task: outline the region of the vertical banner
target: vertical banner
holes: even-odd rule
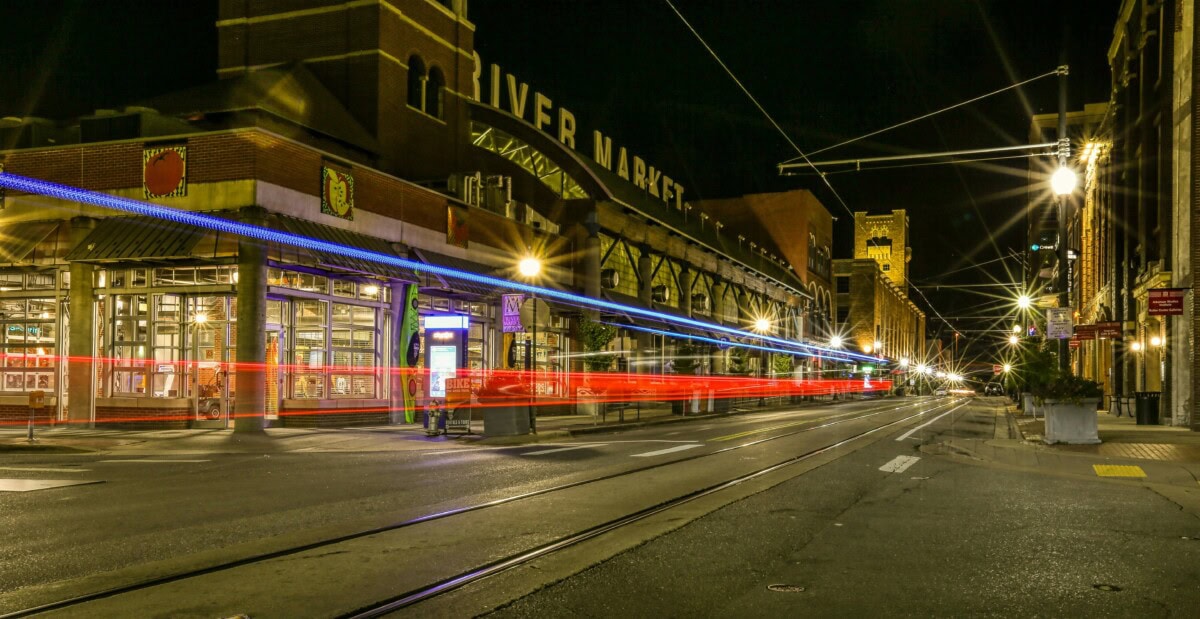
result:
[[[399,357],[399,371],[403,380],[403,402],[405,423],[416,423],[416,396],[419,384],[417,366],[420,354],[420,344],[418,302],[418,285],[413,283],[405,286],[405,298],[403,306],[403,319],[397,345],[401,347]]]

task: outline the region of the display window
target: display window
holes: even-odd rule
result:
[[[0,389],[7,392],[52,391],[56,388],[57,362],[57,303],[53,298],[41,299],[8,299],[0,301],[0,351],[3,355],[0,365]]]

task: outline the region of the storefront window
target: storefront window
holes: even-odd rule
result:
[[[325,357],[328,302],[320,300],[297,300],[293,303],[295,314],[294,322],[293,347],[291,361],[293,365],[292,384],[292,394],[294,398],[325,398]]]
[[[147,389],[146,358],[149,330],[149,316],[147,295],[116,295],[114,298],[112,328],[112,352],[111,356],[112,374],[112,393],[117,394],[145,394]]]
[[[0,300],[0,353],[4,354],[0,368],[0,387],[4,391],[31,391],[35,390],[52,391],[55,387],[56,353],[56,302],[52,299]]]
[[[373,398],[376,390],[376,330],[375,308],[336,304],[332,306],[331,352],[332,356],[331,381],[331,394],[335,397]]]
[[[183,397],[186,390],[183,378],[183,369],[180,364],[183,342],[181,325],[182,315],[182,299],[178,294],[155,295],[154,337],[153,342],[152,393],[154,397]]]

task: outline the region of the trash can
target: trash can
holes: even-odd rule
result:
[[[1136,425],[1155,425],[1159,424],[1159,405],[1161,392],[1135,392],[1135,401]]]

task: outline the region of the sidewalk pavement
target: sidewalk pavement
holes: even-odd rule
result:
[[[35,443],[28,443],[26,427],[0,428],[0,455],[18,453],[119,453],[127,455],[197,455],[223,453],[352,452],[441,450],[483,445],[516,445],[530,443],[563,441],[575,436],[598,432],[610,432],[657,424],[691,421],[744,413],[813,407],[824,402],[786,403],[774,402],[762,407],[738,403],[727,412],[681,415],[673,415],[670,403],[654,403],[598,416],[585,415],[541,416],[537,418],[538,434],[506,437],[483,437],[483,419],[472,420],[471,434],[458,433],[429,437],[420,423],[344,428],[268,428],[260,435],[237,434],[231,429],[118,430],[65,426],[48,427],[34,426]]]
[[[1182,488],[1181,499],[1200,509],[1200,433],[1186,428],[1156,425],[1137,425],[1131,417],[1113,417],[1102,410],[1098,412],[1098,433],[1102,443],[1094,445],[1045,444],[1043,440],[1044,420],[1023,415],[1005,400],[993,398],[982,402],[993,407],[997,417],[995,438],[989,440],[952,438],[944,443],[924,446],[923,451],[944,455],[961,456],[1007,466],[1039,470],[1049,474],[1120,480]]]

